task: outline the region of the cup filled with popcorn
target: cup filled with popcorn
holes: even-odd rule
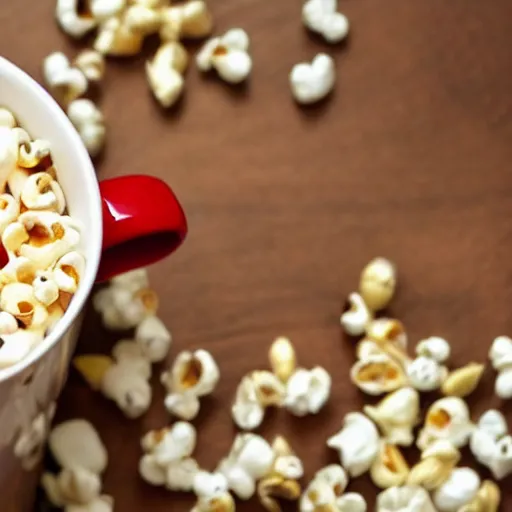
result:
[[[66,116],[55,102],[33,79],[7,60],[0,58],[0,487],[3,491],[2,510],[21,512],[31,510],[37,475],[37,455],[44,444],[57,397],[65,380],[70,358],[79,330],[84,305],[94,283],[155,262],[169,255],[180,246],[187,233],[186,220],[180,204],[167,184],[154,177],[142,175],[120,177],[98,183],[93,166],[78,134]]]

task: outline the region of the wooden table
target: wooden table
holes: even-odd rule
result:
[[[465,0],[341,1],[341,8],[350,18],[352,29],[349,44],[331,48],[307,34],[301,25],[299,1],[211,0],[219,32],[238,25],[250,33],[255,72],[247,87],[232,89],[216,79],[202,79],[195,68],[188,72],[186,97],[177,110],[164,114],[151,99],[142,67],[154,47],[135,60],[110,62],[100,101],[109,123],[108,148],[97,169],[100,177],[146,172],[167,179],[181,199],[190,221],[190,234],[183,248],[173,257],[149,270],[162,302],[160,314],[174,333],[173,356],[182,349],[208,348],[219,362],[223,377],[213,398],[205,400],[196,424],[200,433],[197,457],[203,467],[212,469],[229,448],[236,431],[230,417],[230,403],[240,377],[256,368],[267,368],[267,348],[274,337],[285,334],[292,338],[303,366],[324,365],[333,376],[334,384],[330,405],[316,417],[297,419],[281,411],[271,415],[260,432],[269,437],[278,433],[287,435],[306,465],[306,482],[318,468],[337,457],[325,447],[325,439],[339,428],[345,413],[360,408],[366,400],[349,382],[348,372],[353,360],[353,349],[340,333],[339,314],[344,297],[355,288],[361,267],[375,255],[386,255],[398,264],[401,289],[389,313],[406,322],[412,343],[430,334],[443,335],[453,343],[453,365],[484,359],[494,336],[512,333],[512,201],[512,92],[511,1],[480,2]],[[90,391],[77,375],[72,374],[60,404],[58,420],[84,415],[98,426],[111,454],[104,488],[116,498],[116,511],[189,511],[193,498],[151,489],[137,475],[140,435],[170,421],[163,407],[163,391],[154,372],[155,399],[150,412],[138,421],[127,421],[112,404]],[[38,79],[43,57],[56,49],[72,54],[79,48],[60,33],[53,21],[54,1],[18,0],[2,4],[1,52]],[[292,65],[321,51],[328,51],[337,59],[338,81],[334,97],[316,108],[301,110],[291,100],[287,76]],[[96,316],[88,315],[79,351],[107,350],[116,337],[103,331]],[[476,417],[488,406],[502,406],[512,424],[512,408],[493,397],[494,372],[488,368],[483,384],[469,401]],[[371,510],[376,492],[365,477],[350,486],[368,496]],[[506,510],[512,508],[511,478],[503,482]],[[239,510],[258,510],[257,501],[238,505]]]

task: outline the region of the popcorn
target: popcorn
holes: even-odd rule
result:
[[[77,290],[84,272],[85,270],[85,259],[78,251],[70,251],[59,259],[56,263],[52,273],[52,276],[60,291],[70,293],[75,293]]]
[[[63,105],[67,105],[84,94],[88,86],[87,78],[81,70],[71,66],[68,58],[61,52],[54,52],[45,58],[43,64],[43,71],[44,81],[54,97]]]
[[[75,419],[61,423],[53,428],[50,434],[48,442],[52,455],[61,467],[65,469],[72,469],[76,467],[82,468],[96,474],[100,474],[105,471],[108,461],[108,454],[96,430],[91,423],[83,419]]]
[[[98,82],[103,79],[105,72],[105,60],[103,55],[96,51],[92,50],[82,50],[76,57],[73,62],[74,66],[82,72],[89,82]]]
[[[273,441],[272,448],[275,456],[273,464],[268,474],[263,477],[258,484],[257,488],[257,492],[260,502],[264,508],[270,512],[282,512],[277,497],[289,501],[297,501],[300,497],[302,489],[298,480],[303,477],[303,468],[301,460],[296,456],[285,438],[279,436]]]
[[[357,477],[368,471],[376,458],[379,452],[380,445],[379,434],[374,424],[367,417],[360,413],[354,412],[346,415],[344,421],[344,425],[340,432],[328,439],[327,446],[339,450],[340,460],[342,465],[352,477]]]
[[[93,46],[96,51],[103,55],[116,56],[133,56],[141,52],[144,37],[140,33],[130,30],[122,18],[112,17],[101,24]]]
[[[345,332],[351,336],[359,336],[364,334],[369,323],[372,319],[372,315],[361,295],[355,293],[351,293],[348,298],[349,308],[340,316],[340,322]]]
[[[307,0],[303,6],[302,15],[303,21],[306,27],[312,31],[322,35],[325,40],[330,43],[337,43],[346,38],[349,30],[349,22],[345,15],[336,11],[337,7],[337,0]]]
[[[119,15],[126,6],[128,0],[90,0],[90,5],[91,13],[94,18],[100,21],[103,21],[108,19]]]
[[[190,420],[196,417],[200,409],[199,398],[212,393],[218,382],[220,375],[217,365],[210,353],[204,350],[198,350],[194,352],[185,351],[178,354],[170,371],[162,373],[161,380],[168,392],[165,402],[165,406],[169,412],[185,420]]]
[[[373,420],[380,429],[383,434],[385,439],[391,444],[409,446],[414,442],[413,430],[419,421],[420,407],[419,395],[416,390],[409,388],[402,388],[388,395],[375,406],[365,406],[364,411],[369,418]]]
[[[334,60],[328,54],[320,53],[315,56],[311,62],[300,63],[294,66],[289,76],[290,85],[293,97],[299,104],[313,104],[323,99],[329,95],[334,88],[336,77],[336,73]]]
[[[75,38],[81,38],[97,26],[97,21],[86,13],[79,12],[79,0],[57,0],[56,11],[56,18],[61,29],[67,34]]]
[[[376,512],[436,512],[428,492],[420,487],[406,486],[400,487],[392,487],[380,493],[377,498],[376,508]]]
[[[329,399],[331,387],[331,377],[324,368],[316,367],[311,370],[299,369],[294,372],[287,382],[286,389],[286,396],[284,400],[284,407],[296,416],[304,416],[308,414],[317,414]]]
[[[216,471],[224,475],[227,480],[229,487],[238,498],[245,500],[250,499],[256,491],[257,481],[269,473],[274,462],[275,455],[273,449],[267,441],[258,435],[250,433],[244,433],[236,436],[230,452],[227,457],[221,461]]]
[[[235,400],[232,406],[232,416],[235,423],[242,429],[250,430],[259,426],[263,420],[266,407],[284,407],[296,416],[303,416],[318,413],[328,400],[331,388],[331,378],[324,368],[318,367],[308,370],[297,367],[295,351],[289,339],[284,337],[279,337],[273,343],[269,351],[269,359],[273,372],[267,371],[254,371],[243,378],[237,389]]]
[[[233,498],[229,492],[226,479],[222,475],[209,473],[204,471],[201,471],[194,475],[193,490],[198,499],[195,505],[192,509],[192,512],[235,512],[235,504]]]
[[[364,302],[371,311],[379,311],[387,307],[394,296],[397,284],[396,269],[394,265],[388,260],[384,258],[376,258],[366,265],[361,274],[359,288],[359,292]],[[310,4],[318,3],[319,0],[310,0]]]
[[[478,461],[483,465],[489,468],[496,479],[500,480],[504,478],[512,472],[512,436],[509,435],[505,418],[499,411],[491,409],[482,415],[470,439],[470,447],[473,454]]]
[[[145,356],[152,362],[162,362],[167,356],[172,342],[172,338],[171,334],[161,320],[155,316],[146,316],[135,329],[134,339],[141,348]]]
[[[512,398],[512,341],[509,337],[503,336],[499,336],[494,340],[489,353],[489,358],[491,361],[493,367],[498,373],[495,383],[495,391],[497,396],[505,400]]]
[[[28,211],[21,214],[17,220],[21,227],[17,227],[18,244],[13,244],[7,241],[6,249],[14,252],[29,259],[41,270],[45,270],[54,265],[56,261],[67,253],[77,248],[81,238],[80,233],[76,228],[76,224],[71,224],[68,217],[47,211]],[[7,236],[7,228],[3,235]]]
[[[438,400],[431,405],[427,412],[423,429],[418,433],[417,445],[422,451],[435,441],[443,439],[451,442],[455,447],[460,448],[467,444],[474,429],[474,426],[471,421],[467,404],[461,398],[455,397],[447,397]]]
[[[225,81],[229,83],[236,84],[242,82],[248,78],[252,68],[252,60],[248,52],[249,48],[249,38],[246,32],[242,29],[231,29],[222,36],[214,38],[208,41],[199,52],[196,57],[196,62],[199,69],[204,72],[215,69],[220,77]]]
[[[108,356],[96,355],[82,355],[74,358],[73,363],[75,367],[93,389],[101,391],[104,396],[114,401],[124,414],[129,418],[138,418],[147,411],[151,403],[152,391],[148,381],[150,375],[146,364],[134,364],[133,358],[122,358],[117,361]]]
[[[370,395],[379,395],[399,389],[407,384],[407,377],[402,367],[393,359],[385,353],[374,353],[360,359],[353,365],[350,374],[350,378],[355,385],[364,392]]]
[[[154,316],[158,308],[158,298],[155,292],[147,286],[147,277],[145,273],[143,275],[143,280],[141,280],[141,273],[132,273],[125,278],[117,277],[112,280],[109,286],[97,292],[93,299],[93,305],[96,311],[102,315],[102,319],[105,327],[114,330],[123,330],[133,328],[142,323],[144,319],[150,316]],[[160,336],[164,337],[160,332]]]
[[[163,23],[163,13],[153,8],[139,4],[135,4],[128,7],[124,14],[124,22],[129,30],[132,32],[147,36],[158,32]]]
[[[62,469],[57,475],[47,472],[42,475],[41,484],[46,493],[48,498],[52,505],[64,508],[66,512],[72,511],[83,512],[111,512],[113,508],[113,499],[109,496],[101,494],[102,485],[100,476],[106,468],[108,456],[105,448],[94,427],[87,420],[75,419],[60,424],[51,431],[49,439],[50,450],[55,460],[61,465]]]
[[[102,113],[92,101],[88,99],[76,99],[68,104],[67,115],[77,131],[91,157],[97,156],[103,148],[106,136],[106,128],[104,118]]]
[[[381,442],[379,451],[370,469],[370,475],[373,482],[376,486],[382,489],[403,485],[406,481],[409,475],[410,469],[406,461],[399,448],[396,445],[385,442]]]
[[[5,186],[10,176],[15,170],[17,165],[18,151],[18,142],[13,129],[6,127],[0,125],[0,190],[3,194],[5,190]]]
[[[460,460],[461,455],[459,451],[450,441],[444,440],[439,440],[434,442],[422,452],[421,459],[411,470],[406,483],[410,486],[419,486],[431,491],[435,490],[445,483]]]
[[[62,215],[66,207],[66,204],[63,192],[58,182],[49,174],[45,172],[36,172],[27,178],[23,186],[20,196],[22,204],[29,210],[46,210],[55,212]]]
[[[170,107],[176,103],[182,94],[184,87],[184,74],[188,64],[188,54],[184,47],[178,42],[170,41],[161,46],[157,51],[152,61],[146,62],[146,73],[150,87],[155,97],[163,107]]]
[[[0,237],[5,230],[11,223],[15,221],[18,216],[20,212],[20,204],[12,195],[4,193],[0,195]]]
[[[191,0],[181,5],[174,5],[162,9],[161,16],[162,16],[160,32],[160,38],[164,41],[173,41],[190,38],[194,39],[207,37],[211,32],[213,27],[213,19],[205,0]]]
[[[142,479],[154,486],[166,486],[169,490],[190,492],[193,488],[195,477],[199,472],[199,467],[196,462],[191,456],[195,448],[196,442],[196,430],[191,424],[184,422],[177,422],[171,427],[148,432],[141,440],[141,444],[145,453],[142,457],[139,464],[139,473]]]
[[[433,495],[433,501],[439,512],[458,512],[466,505],[470,503],[476,496],[480,487],[480,478],[474,470],[465,467],[463,468],[457,468],[453,470],[449,478]]]

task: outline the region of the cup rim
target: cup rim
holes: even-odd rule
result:
[[[76,167],[82,175],[84,194],[90,220],[93,228],[87,237],[87,251],[85,272],[79,287],[63,316],[57,323],[54,329],[37,346],[33,348],[25,358],[13,365],[0,370],[0,383],[10,379],[38,361],[63,338],[81,312],[89,295],[95,280],[100,261],[103,234],[102,217],[102,204],[98,182],[93,165],[85,147],[76,130],[64,112],[47,91],[25,72],[4,57],[0,57],[0,76],[6,76],[10,82],[16,82],[20,95],[32,95],[37,102],[41,103],[49,116],[70,145],[70,152],[77,163]]]

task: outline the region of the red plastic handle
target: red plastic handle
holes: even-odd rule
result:
[[[187,222],[181,206],[168,184],[157,178],[141,175],[133,175],[101,181],[100,185],[103,213],[103,252],[96,281],[102,281],[122,273],[151,264],[169,255],[180,246],[187,234]]]

